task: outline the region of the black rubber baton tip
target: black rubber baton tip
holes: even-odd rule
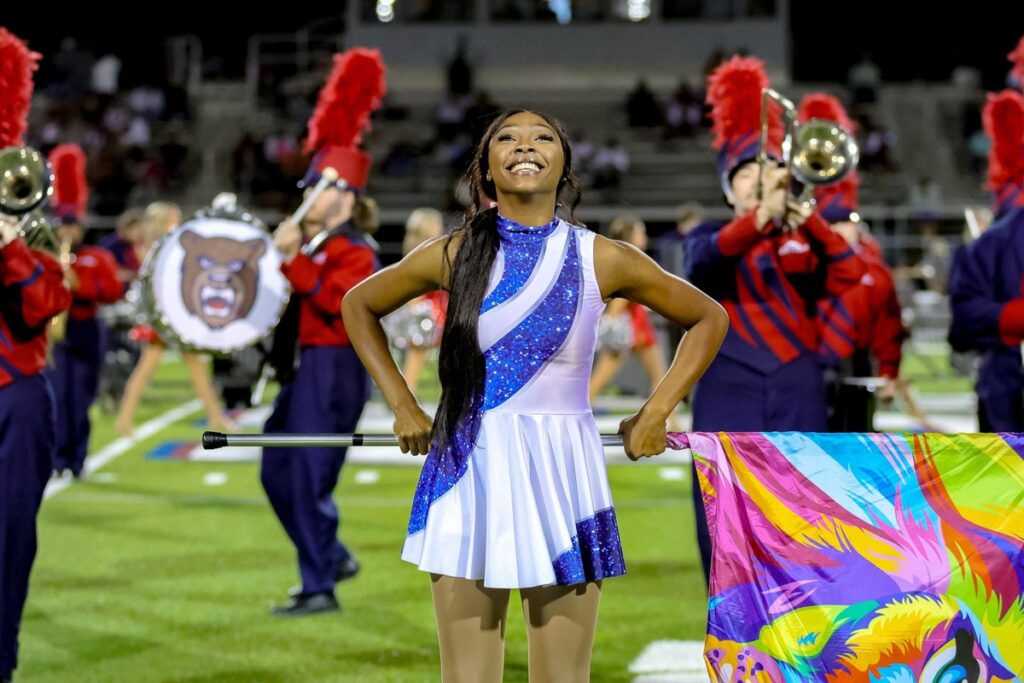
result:
[[[362,446],[364,440],[362,434],[353,434],[352,446]]]
[[[215,432],[207,431],[202,434],[202,445],[204,450],[213,450],[228,446],[227,434]]]

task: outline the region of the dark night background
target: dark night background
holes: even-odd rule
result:
[[[793,77],[799,81],[844,81],[848,69],[867,51],[880,67],[886,81],[928,80],[947,81],[954,66],[965,64],[981,69],[986,89],[1000,89],[1007,70],[1006,55],[1024,32],[1024,4],[1021,0],[938,3],[871,0],[843,5],[812,0],[789,0]],[[192,34],[202,41],[204,62],[220,76],[238,78],[243,75],[248,36],[258,33],[287,33],[306,26],[318,32],[340,32],[344,29],[345,2],[238,5],[156,2],[121,6],[86,3],[52,6],[29,3],[3,3],[0,22],[45,55],[56,51],[62,38],[71,34],[96,55],[111,51],[123,58],[123,81],[130,83],[156,60],[164,60],[165,36]]]

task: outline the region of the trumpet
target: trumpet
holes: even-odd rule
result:
[[[768,159],[767,151],[769,132],[769,105],[773,100],[782,108],[786,129],[782,145],[783,163],[788,177],[798,182],[800,191],[798,196],[792,186],[787,187],[787,193],[803,204],[813,203],[813,191],[815,187],[831,185],[838,182],[855,169],[859,159],[859,148],[853,135],[834,121],[827,119],[812,119],[802,124],[797,124],[797,111],[794,103],[771,88],[764,88],[762,92],[761,115],[761,141],[757,159],[759,167],[757,196],[759,203],[764,197],[761,182]]]
[[[12,216],[20,216],[19,233],[31,248],[44,248],[57,251],[58,244],[50,224],[40,209],[53,192],[53,176],[48,163],[43,155],[30,147],[10,147],[0,151],[0,212]]]

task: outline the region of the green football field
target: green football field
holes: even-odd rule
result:
[[[342,536],[363,565],[361,575],[337,588],[342,612],[290,620],[269,618],[269,605],[285,600],[287,589],[298,581],[293,552],[263,496],[255,463],[195,462],[145,457],[154,447],[167,442],[197,440],[202,430],[197,411],[128,448],[81,482],[65,483],[45,501],[39,518],[40,546],[23,623],[18,681],[45,683],[76,681],[190,682],[309,681],[412,682],[440,680],[428,577],[398,559],[418,470],[409,466],[351,464],[345,467],[335,496],[342,510]],[[627,562],[627,576],[605,582],[593,664],[593,681],[687,681],[699,679],[639,676],[628,669],[653,641],[701,641],[704,627],[704,588],[693,534],[689,467],[655,461],[609,466]],[[162,415],[193,398],[182,365],[168,361],[147,394],[137,425]],[[522,619],[513,595],[506,659],[506,681],[526,681],[526,650]],[[919,361],[910,358],[907,368],[929,392],[961,393],[968,387],[962,378],[933,379]],[[90,453],[117,450],[111,419],[94,407],[94,430]],[[428,384],[425,394],[436,399],[437,386]]]

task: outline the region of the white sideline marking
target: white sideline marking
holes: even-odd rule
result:
[[[226,473],[222,472],[210,472],[205,474],[202,480],[202,483],[207,486],[220,486],[225,484],[228,478]]]
[[[631,683],[708,683],[709,679],[703,657],[703,643],[696,641],[659,640],[648,644],[638,657],[629,666],[629,672],[638,675]]]
[[[664,480],[669,481],[680,481],[686,479],[686,470],[680,467],[666,466],[659,469],[659,477]]]
[[[354,483],[361,485],[371,485],[377,483],[380,478],[379,472],[376,470],[362,470],[357,472],[354,478]]]
[[[172,424],[198,411],[202,405],[200,399],[194,399],[167,411],[143,424],[136,430],[133,437],[121,437],[112,442],[98,452],[89,456],[85,463],[84,474],[87,475],[103,467],[121,455],[139,442],[146,439]],[[68,487],[72,480],[62,478],[49,481],[44,493],[44,501]]]

